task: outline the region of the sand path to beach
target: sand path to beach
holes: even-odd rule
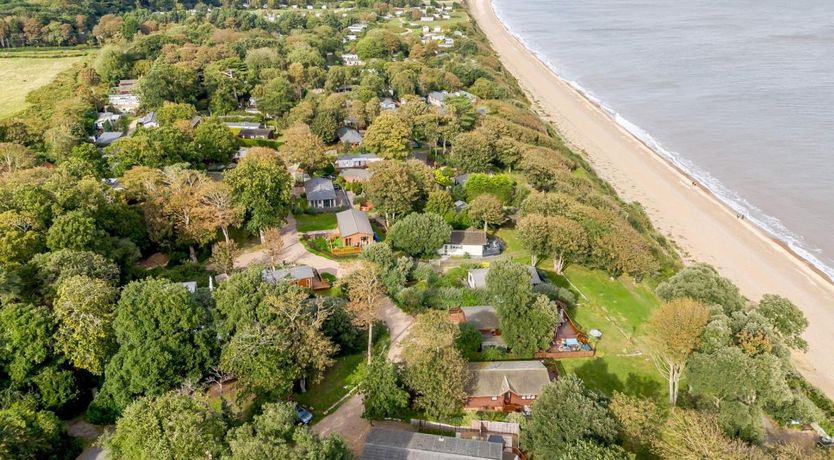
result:
[[[766,292],[787,296],[803,310],[810,323],[805,335],[810,347],[807,353],[794,355],[797,367],[807,379],[834,398],[834,285],[752,225],[737,219],[734,213],[646,147],[553,73],[506,30],[495,14],[490,0],[467,0],[470,12],[497,52],[504,66],[515,76],[530,98],[570,143],[584,152],[598,174],[613,185],[624,200],[641,202],[658,229],[676,243],[687,261],[702,261],[713,265],[739,286],[748,299],[757,300]]]

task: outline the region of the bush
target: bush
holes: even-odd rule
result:
[[[549,283],[543,283],[534,287],[533,290],[535,293],[542,294],[548,297],[550,300],[562,302],[569,307],[575,306],[577,301],[576,296],[573,292],[568,289]]]
[[[456,340],[456,346],[467,360],[472,360],[479,352],[482,342],[482,335],[474,326],[464,323],[459,326],[460,330],[460,334]]]
[[[407,287],[400,290],[396,295],[397,301],[405,310],[414,311],[422,309],[425,296],[425,292],[422,288],[416,287]]]
[[[413,279],[418,282],[423,282],[428,284],[432,284],[437,280],[437,275],[431,266],[427,264],[423,263],[418,263],[414,269],[412,275]]]

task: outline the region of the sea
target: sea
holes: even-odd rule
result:
[[[688,0],[684,2],[662,0],[492,0],[495,10],[508,29],[562,78],[605,110],[615,121],[693,177],[739,213],[791,247],[798,254],[834,279],[834,3],[830,0],[805,0],[797,3],[780,0]]]

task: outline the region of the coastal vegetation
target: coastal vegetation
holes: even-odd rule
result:
[[[799,377],[788,358],[806,346],[801,337],[808,321],[789,299],[771,295],[751,301],[711,266],[684,266],[671,244],[655,230],[639,204],[625,202],[538,116],[458,3],[427,5],[417,1],[322,3],[310,8],[279,8],[270,0],[265,8],[244,8],[241,3],[142,2],[143,9],[110,2],[58,10],[19,0],[0,8],[0,47],[96,44],[95,60],[79,60],[25,98],[31,106],[0,123],[0,430],[0,458],[74,458],[79,446],[59,427],[62,419],[116,426],[98,441],[115,458],[351,458],[350,440],[297,425],[301,404],[315,411],[314,424],[356,392],[367,420],[420,418],[448,422],[464,421],[472,363],[546,359],[546,375],[559,374],[531,399],[532,415],[478,414],[521,424],[521,448],[536,458],[802,458],[820,453],[812,450],[790,457],[765,442],[764,420],[832,423],[832,404]],[[352,195],[342,215],[316,205],[309,179],[333,186],[339,160],[374,157],[362,182],[335,182]],[[490,350],[477,329],[449,321],[457,308],[493,306],[504,345]],[[502,255],[491,259],[437,256],[455,234]],[[547,357],[560,325],[574,326],[581,358]],[[443,38],[425,38],[421,14],[437,14]],[[110,119],[122,92],[136,97],[138,106]],[[481,286],[468,278],[476,269],[489,269]],[[684,439],[689,429],[704,436],[700,443]],[[300,231],[319,234],[302,246]],[[333,247],[349,250],[351,258],[340,260]]]

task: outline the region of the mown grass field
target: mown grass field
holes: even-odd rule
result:
[[[57,57],[6,57],[18,55],[13,53],[1,53],[0,58],[0,82],[2,82],[2,91],[0,91],[0,119],[6,118],[25,109],[27,105],[24,98],[31,91],[49,83],[61,72],[66,70],[84,58],[83,56]]]
[[[573,265],[568,266],[563,277],[553,271],[553,260],[548,258],[538,262],[537,267],[553,282],[578,294],[578,305],[569,312],[572,318],[586,333],[591,329],[598,329],[604,334],[596,344],[597,354],[594,359],[567,359],[559,361],[560,371],[577,374],[592,389],[609,396],[615,391],[662,400],[667,393],[665,381],[653,364],[645,326],[653,310],[661,303],[654,293],[654,286],[648,281],[637,282],[626,275],[613,280],[606,272]],[[514,228],[502,228],[495,234],[507,244],[504,255],[519,263],[530,264],[530,254],[521,247]]]

